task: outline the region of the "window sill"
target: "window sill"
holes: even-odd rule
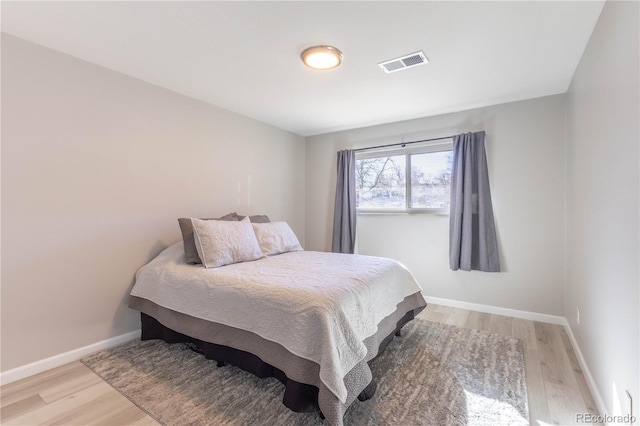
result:
[[[356,212],[357,215],[428,215],[445,216],[449,216],[449,208],[441,208],[435,209],[422,209],[400,210],[362,209],[357,209]]]

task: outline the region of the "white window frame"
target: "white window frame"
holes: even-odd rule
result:
[[[411,168],[411,155],[441,152],[453,151],[453,138],[433,143],[428,143],[389,149],[387,148],[376,150],[374,149],[360,152],[356,152],[356,160],[377,158],[401,155],[405,156],[405,209],[381,208],[357,208],[355,213],[360,214],[426,214],[449,215],[449,208],[417,208],[411,207],[411,181],[412,177]]]

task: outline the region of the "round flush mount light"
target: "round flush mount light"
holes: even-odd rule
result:
[[[326,45],[320,45],[316,46],[313,46],[306,49],[300,54],[303,62],[307,67],[318,70],[328,70],[336,68],[341,64],[343,57],[342,51],[334,47]]]

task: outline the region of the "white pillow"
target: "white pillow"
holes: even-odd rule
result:
[[[255,260],[264,257],[261,251],[252,228],[249,218],[247,217],[241,221],[222,221],[212,220],[208,221],[191,218],[194,234],[195,245],[199,256],[205,268],[213,268],[235,263]]]
[[[263,254],[268,256],[293,251],[299,251],[303,250],[296,236],[289,226],[286,222],[272,222],[268,223],[253,223],[252,225],[261,250]]]

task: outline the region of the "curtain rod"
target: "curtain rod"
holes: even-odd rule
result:
[[[415,141],[405,142],[390,144],[371,147],[362,148],[353,150],[355,152],[382,148],[396,146],[401,146],[403,147],[410,144],[420,143],[441,140],[447,139],[451,139],[456,135],[451,135],[453,136],[450,136],[435,138],[421,140]]]

